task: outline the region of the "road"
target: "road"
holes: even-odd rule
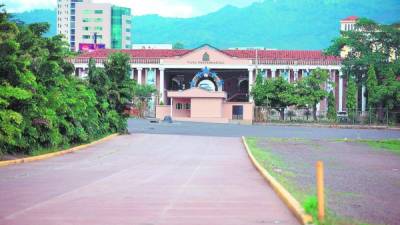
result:
[[[78,152],[46,160],[0,168],[0,225],[62,225],[66,224],[89,225],[130,225],[134,224],[143,225],[209,225],[294,224],[298,224],[294,217],[253,167],[247,157],[239,138],[145,134],[133,134],[117,137],[109,141],[94,145]]]
[[[128,123],[130,132],[137,133],[169,134],[202,136],[227,137],[239,137],[244,136],[263,137],[286,138],[322,139],[341,139],[345,138],[352,139],[391,139],[400,138],[400,130],[387,130],[365,129],[350,129],[328,128],[306,127],[295,126],[251,125],[225,124],[199,123],[190,122],[158,123],[151,123],[146,120],[141,120],[131,119]]]

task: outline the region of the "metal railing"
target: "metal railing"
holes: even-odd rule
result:
[[[388,110],[387,108],[381,109],[372,108],[365,111],[358,109],[348,109],[342,112],[338,112],[334,115],[328,118],[328,112],[325,110],[321,110],[317,111],[317,121],[314,121],[312,109],[290,107],[285,109],[284,116],[284,120],[281,120],[280,112],[275,109],[267,107],[257,106],[254,111],[254,122],[275,122],[298,123],[322,123],[356,125],[373,125],[396,126],[400,125],[400,110]]]

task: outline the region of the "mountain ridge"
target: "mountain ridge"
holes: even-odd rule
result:
[[[186,48],[193,48],[205,43],[222,48],[260,46],[273,49],[289,49],[320,50],[328,47],[332,39],[339,35],[339,21],[347,16],[354,15],[371,18],[381,23],[393,23],[400,20],[400,0],[366,0],[362,1],[356,0],[326,0],[322,1],[306,0],[264,0],[241,8],[231,5],[227,5],[214,12],[201,16],[186,18],[163,17],[155,14],[135,16],[132,31],[133,42],[137,44],[144,43],[171,43],[182,42]],[[56,12],[54,10],[43,18],[36,12],[35,17],[29,18],[26,13],[16,14],[16,17],[28,23],[46,19],[51,25],[51,31],[48,35],[55,35]],[[55,20],[48,21],[51,17]]]

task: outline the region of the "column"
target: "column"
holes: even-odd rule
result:
[[[332,91],[333,87],[332,89],[332,82],[334,82],[334,79],[332,79],[333,69],[329,69],[328,71],[329,75],[327,83],[328,84],[327,86],[327,90],[328,92]]]
[[[173,106],[174,108],[173,102],[173,98],[171,98],[170,112],[170,117],[173,118]]]
[[[363,115],[366,111],[366,96],[365,98],[366,91],[366,87],[364,83],[362,86],[361,93],[362,91],[361,95],[362,99],[361,105],[362,113]]]
[[[296,82],[298,79],[298,69],[294,69],[294,81]]]
[[[159,87],[160,93],[160,101],[162,101],[165,105],[166,103],[164,97],[165,93],[164,95],[164,68],[159,68],[160,72],[160,83]]]
[[[134,68],[131,68],[131,70],[130,79],[134,79]]]
[[[339,70],[339,107],[338,111],[341,112],[343,111],[343,78],[343,74],[341,70]]]
[[[142,84],[142,72],[143,68],[137,68],[138,72],[138,78],[137,82],[138,84]]]
[[[268,70],[266,69],[264,69],[264,79],[268,79]]]
[[[271,74],[272,78],[275,78],[276,76],[276,69],[274,68],[272,69],[271,70]]]
[[[253,85],[254,79],[254,73],[253,69],[248,69],[249,73],[249,88],[248,86],[249,90],[248,92],[249,94],[249,101],[252,102],[253,102],[253,100],[251,96],[251,90]]]

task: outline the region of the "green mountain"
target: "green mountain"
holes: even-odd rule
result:
[[[392,23],[400,20],[400,0],[394,0],[266,0],[243,8],[239,8],[229,5],[213,13],[198,17],[190,18],[167,18],[155,15],[138,16],[134,18],[133,33],[133,43],[173,43],[180,42],[189,48],[196,47],[202,44],[207,43],[221,48],[251,46],[263,46],[268,48],[287,49],[322,49],[327,47],[332,39],[339,35],[339,20],[351,15],[370,18],[382,23]],[[23,13],[15,16],[28,23],[35,21],[49,21],[55,28],[55,11],[53,20],[43,20],[50,15],[41,17],[38,12],[33,11],[36,17],[28,18]]]
[[[54,36],[56,33],[56,21],[57,19],[55,10],[41,9],[37,10],[35,10],[26,12],[13,14],[13,16],[15,20],[19,20],[25,23],[30,24],[28,23],[42,22],[46,22],[50,23],[50,29],[46,36]]]

